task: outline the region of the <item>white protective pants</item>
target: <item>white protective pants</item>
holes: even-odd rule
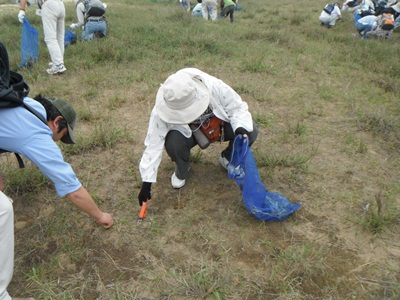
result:
[[[53,64],[56,65],[64,64],[64,52],[65,20],[65,8],[64,4],[62,0],[48,0],[43,3],[41,11],[44,34],[44,38]]]
[[[210,7],[210,17],[212,21],[216,21],[217,19],[217,1],[215,0],[203,0],[201,4],[202,6],[202,10],[203,18],[206,20],[208,20],[208,16],[209,16],[207,7]]]
[[[331,15],[325,14],[319,17],[320,22],[325,23],[323,24],[333,26],[335,25],[337,20],[338,20],[339,16],[335,15]]]
[[[3,192],[0,191],[0,300],[10,300],[12,299],[8,293],[7,288],[11,280],[13,275],[14,259],[14,215],[13,211],[12,200],[6,196]]]

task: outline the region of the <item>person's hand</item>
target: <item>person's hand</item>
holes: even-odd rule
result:
[[[18,16],[19,22],[23,23],[25,16],[26,15],[24,10],[20,10],[18,14]]]
[[[143,181],[141,190],[138,196],[139,204],[141,207],[143,203],[151,199],[151,183],[149,182],[144,182]]]
[[[112,226],[114,222],[112,216],[108,213],[101,213],[101,215],[100,217],[96,219],[96,223],[97,222],[103,226],[103,227],[107,229],[111,227]]]
[[[73,30],[77,29],[77,24],[72,24],[71,23],[70,28]]]
[[[247,137],[249,134],[249,132],[245,129],[242,127],[238,127],[235,131],[235,135],[239,135],[240,133],[243,137]]]

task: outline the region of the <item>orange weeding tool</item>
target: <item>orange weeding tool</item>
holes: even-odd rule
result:
[[[142,222],[146,215],[146,211],[147,205],[149,200],[145,200],[147,201],[143,203],[140,211],[139,217],[137,222],[138,224],[142,223]]]

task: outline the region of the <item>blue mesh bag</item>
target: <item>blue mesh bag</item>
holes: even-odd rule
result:
[[[281,221],[285,219],[290,215],[300,208],[301,203],[293,204],[282,195],[278,193],[267,191],[260,178],[256,164],[251,150],[248,144],[248,138],[245,138],[241,135],[237,135],[234,140],[230,163],[228,165],[228,177],[235,180],[242,192],[242,197],[247,210],[256,217],[261,220],[274,221]]]
[[[25,16],[22,26],[21,47],[20,46],[21,54],[21,64],[19,68],[26,67],[30,68],[37,60],[39,55],[38,40],[39,34],[37,29],[32,27],[29,22],[28,18]]]

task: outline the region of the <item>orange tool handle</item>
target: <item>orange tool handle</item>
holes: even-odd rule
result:
[[[139,216],[140,219],[143,219],[146,215],[146,210],[147,204],[149,200],[145,200],[147,201],[143,203],[141,209]]]

